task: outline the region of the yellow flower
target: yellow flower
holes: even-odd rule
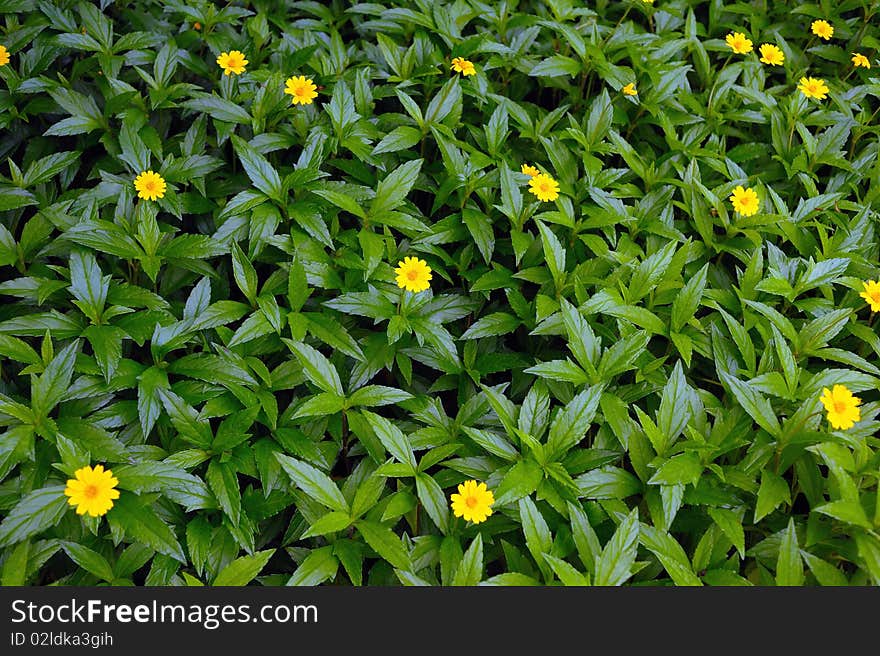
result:
[[[303,105],[312,104],[313,99],[317,97],[317,88],[312,79],[301,76],[295,76],[287,79],[284,93],[292,96],[292,105],[302,104]]]
[[[559,195],[559,185],[552,177],[541,172],[540,174],[533,176],[529,182],[529,191],[542,201],[555,201]]]
[[[825,99],[829,90],[823,79],[808,77],[802,77],[799,82],[798,88],[805,97],[810,98],[815,98],[821,100]]]
[[[729,198],[735,211],[744,216],[752,216],[758,212],[760,204],[757,194],[753,189],[738,185],[733,191],[732,195]]]
[[[628,96],[633,96],[637,95],[637,91],[634,83],[629,83],[620,89],[622,93]]]
[[[823,39],[828,40],[833,36],[834,29],[831,24],[824,20],[816,20],[811,25],[811,32]]]
[[[653,4],[654,0],[641,0],[646,4]]]
[[[136,177],[134,183],[135,187],[138,192],[138,197],[147,200],[154,200],[163,198],[166,190],[166,183],[160,175],[150,170],[142,173]]]
[[[99,464],[94,467],[86,466],[75,471],[75,478],[68,480],[64,494],[69,497],[68,504],[76,507],[76,513],[80,515],[87,513],[93,517],[103,516],[113,507],[113,500],[119,498],[119,491],[115,489],[118,483],[111,470],[104,470],[103,465]]]
[[[861,54],[857,53],[852,53],[852,61],[855,67],[864,67],[870,69],[871,65],[869,59],[865,56]]]
[[[823,387],[821,401],[827,411],[827,418],[833,428],[845,430],[851,428],[856,422],[860,421],[860,411],[858,407],[861,403],[861,399],[852,395],[851,391],[843,385],[834,385],[832,390]]]
[[[432,278],[431,269],[427,262],[414,257],[406,257],[403,261],[399,262],[398,266],[395,270],[396,276],[396,280],[398,287],[408,291],[417,293],[428,289],[431,286],[429,282]]]
[[[0,66],[4,66],[8,64],[10,60],[9,52],[4,45],[0,45]]]
[[[475,75],[476,72],[474,64],[470,61],[460,57],[457,57],[452,60],[451,65],[452,70],[466,76]]]
[[[473,479],[458,485],[458,492],[451,495],[451,506],[455,517],[462,517],[467,521],[472,521],[475,525],[484,521],[493,513],[491,507],[495,500],[492,491],[488,490],[485,483],[478,483]]]
[[[745,54],[751,52],[753,48],[752,43],[743,33],[737,33],[731,33],[726,36],[727,45],[737,54]]]
[[[235,74],[237,75],[243,73],[248,62],[242,52],[235,50],[228,52],[222,52],[217,58],[217,63],[224,71],[225,75]]]
[[[539,169],[535,167],[525,163],[521,164],[521,172],[531,177],[535,177],[541,173]]]
[[[880,311],[880,281],[863,281],[864,291],[859,294],[863,298],[869,303],[872,312],[876,312]]]
[[[201,29],[201,23],[197,22],[194,22],[193,25],[193,29],[197,31]]]
[[[761,62],[769,65],[780,66],[784,63],[784,55],[780,48],[772,44],[763,44],[758,48],[761,55],[760,60]]]

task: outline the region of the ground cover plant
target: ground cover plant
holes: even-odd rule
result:
[[[875,585],[880,583],[880,459],[877,436],[880,290],[877,225],[878,6],[867,0],[796,2],[498,0],[348,2],[58,1],[0,0],[0,576],[4,585]]]

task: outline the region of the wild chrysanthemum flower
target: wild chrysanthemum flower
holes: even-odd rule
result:
[[[539,175],[541,173],[539,169],[535,167],[525,163],[521,164],[521,172],[532,177]]]
[[[75,471],[75,478],[68,480],[64,494],[69,497],[68,504],[76,507],[76,513],[80,515],[87,513],[93,517],[103,516],[113,507],[113,500],[119,498],[119,491],[114,488],[118,485],[118,480],[112,474],[111,470],[104,470],[103,465],[99,464],[94,467],[86,466]]]
[[[242,52],[235,50],[228,52],[222,52],[217,58],[217,63],[224,71],[225,75],[235,74],[238,75],[244,72],[246,66],[249,62],[245,58],[245,56]]]
[[[781,66],[784,62],[784,53],[776,45],[770,44],[763,44],[758,48],[761,55],[760,61],[765,64],[777,66]]]
[[[403,261],[399,262],[398,266],[395,270],[396,276],[396,280],[398,287],[408,291],[417,293],[428,289],[431,286],[429,282],[432,278],[431,269],[427,262],[414,257],[406,257]]]
[[[805,97],[810,98],[815,98],[821,100],[825,99],[829,90],[824,80],[823,79],[808,77],[802,77],[799,82],[798,88]]]
[[[869,59],[865,56],[861,54],[857,53],[852,53],[852,57],[851,59],[855,67],[864,67],[870,70],[871,66]]]
[[[745,188],[741,185],[737,185],[729,199],[735,211],[744,216],[752,216],[758,212],[760,204],[757,194],[752,188]]]
[[[628,96],[634,96],[638,93],[634,83],[631,82],[622,87],[621,90],[622,93]]]
[[[150,170],[141,173],[135,178],[134,183],[139,198],[147,200],[154,200],[163,198],[166,190],[166,183],[162,176]]]
[[[202,27],[200,22],[194,22],[193,25],[193,29],[197,31],[201,30],[201,26]]]
[[[312,104],[313,99],[317,97],[317,87],[313,82],[313,80],[304,76],[295,76],[287,79],[284,93],[292,96],[292,105],[302,104],[303,105]]]
[[[729,33],[726,37],[726,43],[736,54],[745,54],[751,52],[753,48],[752,41],[747,38],[744,33],[735,32],[737,33]]]
[[[529,191],[542,201],[555,201],[559,195],[559,184],[550,176],[541,172],[540,174],[533,176],[529,182]]]
[[[492,491],[488,490],[485,483],[478,483],[473,479],[458,485],[458,492],[451,495],[451,506],[455,517],[462,517],[467,521],[472,521],[475,525],[484,521],[493,513],[491,507],[495,500]]]
[[[832,390],[823,387],[821,401],[827,412],[827,418],[833,428],[847,430],[860,420],[860,409],[861,399],[854,396],[846,386],[837,384],[833,386]]]
[[[876,312],[880,311],[880,282],[868,280],[863,282],[864,291],[859,295],[869,303],[872,312]]]
[[[476,72],[474,64],[470,61],[460,57],[452,58],[451,69],[456,72],[460,73],[465,76],[475,75]]]
[[[813,34],[825,40],[829,40],[833,35],[834,29],[831,24],[824,20],[815,20],[811,25],[811,30]]]
[[[0,45],[0,66],[4,66],[8,64],[10,60],[9,52],[4,45]]]

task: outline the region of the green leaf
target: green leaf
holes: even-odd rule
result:
[[[114,533],[126,536],[130,540],[143,543],[159,553],[166,555],[182,563],[186,563],[187,559],[173,531],[156,513],[146,499],[130,493],[123,491],[115,502],[113,508],[107,513],[107,518]]]
[[[352,522],[352,518],[347,512],[331,511],[320,518],[310,525],[309,529],[302,535],[303,538],[316,537],[343,530],[349,527]]]
[[[203,112],[208,114],[217,120],[232,123],[249,124],[253,121],[249,113],[239,105],[216,95],[200,93],[195,93],[190,100],[180,103],[185,107],[193,110],[197,112]]]
[[[467,340],[508,334],[514,331],[521,323],[519,319],[507,313],[502,312],[487,314],[474,323],[463,333],[459,339]]]
[[[578,75],[581,71],[581,64],[569,57],[558,55],[554,55],[543,60],[531,68],[528,75],[538,77],[551,77],[567,75],[571,77]]]
[[[165,496],[182,505],[189,511],[205,508],[216,508],[216,503],[213,496],[202,479],[168,462],[142,462],[132,465],[114,466],[113,473],[120,480],[119,487],[139,493],[162,492]]]
[[[788,483],[783,478],[768,470],[764,470],[761,475],[761,481],[757,496],[757,502],[755,507],[753,523],[756,523],[771,513],[782,503],[791,503],[791,494]]]
[[[342,411],[345,406],[345,398],[334,393],[328,392],[323,392],[311,397],[298,407],[291,417],[293,419],[304,417],[332,415]]]
[[[686,453],[674,457],[666,461],[649,480],[647,484],[662,484],[666,485],[685,484],[683,485],[691,484],[696,485],[703,471],[703,466],[696,454]]]
[[[595,415],[604,386],[596,385],[585,390],[573,398],[557,416],[551,424],[547,444],[547,456],[549,460],[558,460],[567,452],[584,438]]]
[[[752,386],[732,376],[724,371],[719,371],[720,377],[730,389],[739,405],[754,419],[756,423],[773,436],[778,437],[781,433],[781,427],[769,401]]]
[[[229,464],[213,458],[209,463],[205,476],[208,486],[216,497],[222,510],[237,527],[241,517],[241,494],[236,473]]]
[[[676,585],[681,586],[702,586],[700,579],[695,575],[685,552],[681,546],[669,533],[652,526],[642,524],[639,533],[639,541],[658,558]]]
[[[252,305],[256,303],[258,288],[258,281],[256,272],[251,262],[236,243],[232,241],[231,248],[234,278],[239,288]]]
[[[577,477],[575,481],[582,497],[590,499],[623,499],[638,493],[643,490],[640,480],[627,471],[616,467],[607,466],[590,471]]]
[[[545,259],[557,288],[557,290],[561,289],[565,275],[566,259],[566,252],[561,243],[554,233],[541,222],[535,221],[541,235],[544,255]]]
[[[415,478],[417,493],[420,501],[431,519],[444,535],[447,533],[449,525],[449,508],[445,495],[440,487],[432,477],[424,472],[419,472]]]
[[[57,405],[69,390],[74,368],[76,356],[79,346],[79,340],[75,340],[64,348],[55,356],[32,386],[32,392],[31,407],[38,417],[47,417],[49,412]]]
[[[342,384],[337,371],[327,358],[314,348],[304,343],[287,339],[283,340],[298,359],[306,376],[311,382],[324,391],[340,396],[344,396]]]
[[[862,505],[856,500],[841,499],[829,502],[816,507],[813,510],[852,525],[861,527],[869,530],[873,530],[874,526],[868,518]]]
[[[563,560],[550,555],[551,554],[543,554],[544,561],[548,563],[556,575],[563,584],[570,587],[579,587],[591,585],[589,575],[585,575],[577,571],[577,569],[569,563]]]
[[[477,534],[470,546],[464,554],[458,568],[452,581],[452,586],[475,586],[479,584],[482,579],[483,565],[483,544],[481,535]]]
[[[31,549],[31,545],[29,541],[23,541],[18,543],[15,547],[9,550],[0,573],[0,586],[6,587],[19,586],[25,585],[27,578],[27,572],[28,560]]]
[[[349,407],[364,406],[371,407],[395,404],[408,399],[412,398],[412,395],[399,389],[395,388],[378,385],[369,385],[358,389],[352,393],[348,400]]]
[[[728,509],[711,507],[707,509],[708,513],[715,523],[721,530],[724,535],[731,541],[736,548],[741,558],[745,558],[745,536],[742,524],[742,518],[740,513]]]
[[[544,476],[541,466],[531,459],[523,459],[510,468],[499,484],[494,494],[496,501],[495,506],[499,507],[518,501],[524,497],[533,493],[537,488]]]
[[[207,421],[200,418],[197,412],[175,393],[167,389],[158,387],[153,390],[159,397],[173,425],[182,437],[196,446],[206,449],[210,448],[214,438],[210,425]]]
[[[333,554],[333,545],[311,551],[297,568],[287,583],[288,586],[317,586],[327,580],[334,579],[338,569],[339,561]]]
[[[580,560],[591,575],[595,573],[596,560],[602,553],[601,544],[586,514],[581,507],[569,502],[568,507],[572,530],[572,535]]]
[[[382,180],[377,187],[376,194],[369,211],[369,216],[378,216],[384,213],[395,209],[402,204],[414,186],[420,172],[423,160],[416,159],[405,162]]]
[[[373,148],[372,155],[376,155],[384,153],[395,152],[407,149],[419,143],[422,139],[422,135],[420,131],[414,128],[402,125],[395,128],[390,132]]]
[[[317,502],[333,510],[345,513],[349,512],[348,504],[337,486],[328,476],[311,465],[280,453],[276,453],[275,457],[296,486]]]
[[[849,583],[844,573],[839,569],[833,565],[804,550],[800,550],[801,556],[820,585],[825,586],[847,586]]]
[[[552,545],[552,536],[547,522],[530,497],[526,496],[520,499],[518,503],[520,520],[528,549],[543,572],[546,567],[543,555],[550,553]]]
[[[407,571],[412,569],[412,564],[409,555],[399,537],[388,528],[376,522],[365,520],[358,520],[355,525],[361,535],[370,547],[379,554],[379,556],[395,567]]]
[[[111,582],[115,579],[113,569],[104,556],[81,544],[68,541],[62,543],[63,549],[68,555],[78,566],[91,573],[100,579],[107,582]]]
[[[512,462],[518,458],[519,454],[515,447],[502,437],[490,431],[463,426],[462,431],[476,443],[490,453],[503,459]]]
[[[368,411],[362,410],[361,414],[365,419],[385,448],[396,460],[409,466],[414,473],[417,469],[416,459],[406,435],[385,418]]]
[[[599,586],[620,586],[630,578],[632,568],[636,560],[640,529],[640,524],[638,520],[638,509],[634,508],[630,513],[618,526],[616,531],[603,550],[601,555],[596,558],[594,585]]]
[[[68,509],[67,497],[63,494],[65,487],[60,485],[55,485],[42,488],[25,494],[8,513],[0,524],[0,547],[6,547],[23,541],[57,524]]]
[[[276,169],[269,163],[267,159],[251,146],[248,142],[233,134],[231,140],[240,161],[246,173],[255,186],[266,195],[280,203],[284,201],[280,176]]]
[[[212,586],[245,586],[253,580],[266,565],[276,549],[268,549],[254,554],[241,557],[233,561],[219,572],[212,582]]]
[[[700,304],[707,282],[708,262],[688,281],[673,301],[671,317],[671,330],[678,332],[692,319]]]
[[[140,376],[138,382],[138,400],[137,405],[139,419],[143,434],[146,438],[150,433],[161,413],[163,405],[162,397],[158,394],[159,388],[169,388],[167,376],[163,370],[155,366],[147,368]]]
[[[20,188],[0,185],[0,212],[20,209],[20,208],[38,204],[38,201],[31,192]]]
[[[776,566],[776,583],[780,586],[803,586],[804,578],[803,563],[801,559],[794,522],[794,518],[789,518],[789,522],[783,534]]]

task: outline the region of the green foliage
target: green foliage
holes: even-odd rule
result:
[[[3,585],[880,585],[880,445],[877,428],[880,341],[861,284],[879,275],[876,199],[880,86],[871,69],[852,67],[851,52],[873,59],[880,44],[874,2],[771,3],[418,0],[390,2],[42,2],[0,1],[0,41],[11,53],[0,74],[0,576]],[[120,495],[104,518],[76,514],[63,492],[77,468],[101,463],[118,478]],[[496,499],[489,520],[476,525],[453,515],[449,496],[469,478],[486,483]],[[845,431],[830,426],[818,397],[838,383],[862,398],[860,421]],[[723,39],[732,30],[783,49],[786,63],[776,68],[731,51]],[[433,270],[429,291],[402,292],[393,269],[407,255],[425,260]],[[542,203],[528,190],[525,163],[559,181],[559,198]],[[315,81],[318,96],[312,104],[292,105],[283,82],[299,74]],[[139,199],[133,179],[147,169],[162,175],[168,188],[158,200]],[[737,184],[757,190],[761,206],[751,217],[733,211],[728,198]],[[250,60],[243,75],[223,75],[215,58],[235,48]],[[808,100],[795,87],[806,74],[828,82],[828,99]],[[829,19],[836,32],[827,43],[808,34],[812,19]],[[450,71],[454,56],[474,62],[474,76]]]

